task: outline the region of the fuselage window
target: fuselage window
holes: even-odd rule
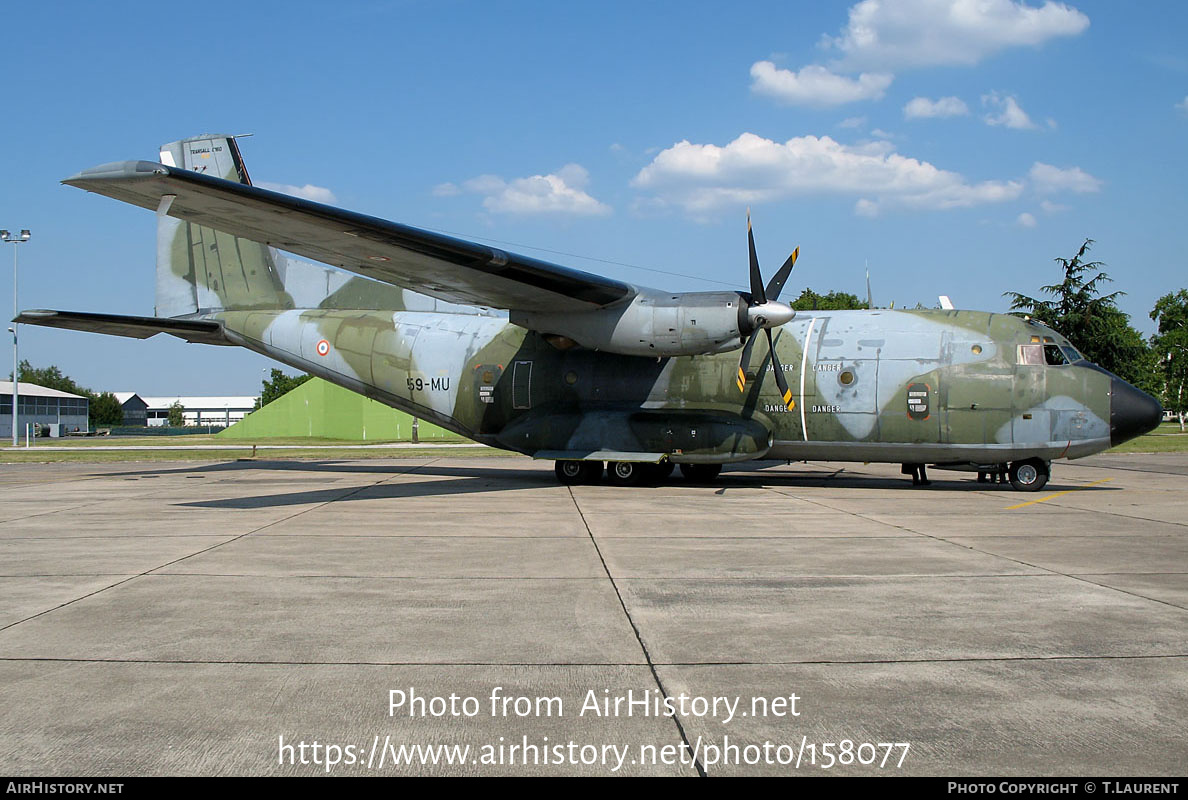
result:
[[[1022,365],[1043,365],[1044,361],[1043,346],[1038,344],[1025,344],[1018,346],[1018,363]]]
[[[1049,365],[1065,365],[1069,362],[1059,345],[1051,344],[1046,344],[1043,349],[1045,362]]]
[[[1075,362],[1085,360],[1084,356],[1071,345],[1063,345],[1062,349],[1070,362]]]

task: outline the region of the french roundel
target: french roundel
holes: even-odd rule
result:
[[[319,356],[326,356],[330,350],[330,345],[328,341],[323,339],[316,344],[316,351]]]

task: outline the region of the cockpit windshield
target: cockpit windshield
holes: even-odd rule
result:
[[[1055,366],[1069,363],[1069,360],[1064,353],[1061,347],[1055,344],[1045,344],[1043,349],[1044,351],[1044,360],[1046,364]]]
[[[1018,345],[1017,363],[1024,365],[1037,365],[1062,366],[1086,360],[1084,356],[1071,345],[1057,343],[1049,337],[1045,337],[1043,342],[1034,341],[1028,344]]]
[[[1018,345],[1017,363],[1023,365],[1035,365],[1062,366],[1086,360],[1084,356],[1067,341],[1061,342],[1052,335],[1048,335],[1038,332],[1030,335],[1030,342]]]
[[[1086,360],[1084,356],[1071,345],[1063,345],[1060,347],[1070,362]]]

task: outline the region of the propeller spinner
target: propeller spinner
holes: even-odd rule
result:
[[[799,251],[797,247],[765,287],[763,283],[756,253],[749,212],[747,218],[750,270],[751,299],[745,315],[752,328],[742,350],[736,383],[741,393],[746,389],[746,371],[754,343],[761,330],[766,333],[769,346],[768,355],[784,405],[788,408],[792,408],[792,395],[784,376],[782,367],[775,350],[771,328],[783,325],[792,319],[795,313],[791,306],[776,301],[796,262]]]

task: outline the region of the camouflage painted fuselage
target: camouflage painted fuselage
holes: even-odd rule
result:
[[[1020,363],[1020,346],[1043,341],[1067,343],[1052,331],[1008,315],[963,311],[892,311],[804,312],[777,331],[776,346],[794,400],[789,409],[782,404],[772,375],[756,375],[741,394],[736,385],[737,353],[652,359],[578,349],[562,350],[500,316],[404,311],[290,310],[233,311],[209,315],[223,322],[229,340],[490,445],[550,458],[602,451],[666,454],[672,461],[721,463],[760,457],[905,462],[1002,462],[1028,458],[1082,457],[1110,447],[1111,375],[1084,362],[1060,365]],[[751,361],[769,371],[761,344]]]
[[[788,394],[780,393],[764,335],[748,355],[743,342],[754,340],[758,273],[754,262],[751,293],[662,293],[252,187],[233,136],[204,135],[163,145],[160,162],[123,162],[96,167],[66,180],[72,185],[156,210],[158,223],[156,315],[153,319],[42,311],[23,321],[137,337],[164,331],[192,341],[243,346],[484,443],[557,461],[723,463],[760,457],[1002,466],[1010,462],[1039,462],[1090,455],[1153,428],[1161,413],[1157,401],[1087,361],[1053,330],[1009,315],[953,310],[804,312],[771,331]],[[331,265],[323,266],[285,258],[276,247]],[[512,310],[507,314],[469,305],[478,302]],[[740,356],[753,371],[740,380]]]

